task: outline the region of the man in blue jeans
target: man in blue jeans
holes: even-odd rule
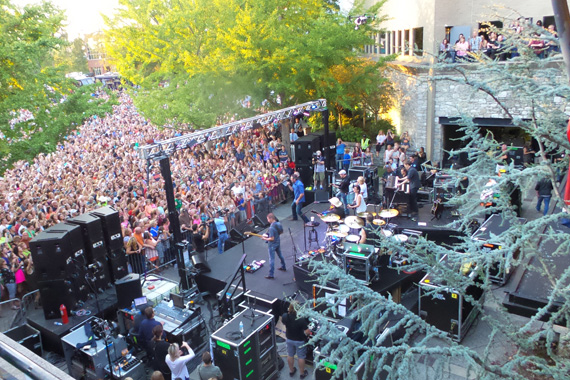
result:
[[[268,232],[263,236],[263,240],[264,240],[268,243],[269,263],[269,274],[264,278],[270,279],[274,279],[275,259],[275,255],[276,253],[281,262],[281,267],[277,268],[281,271],[286,271],[286,264],[283,256],[281,252],[280,243],[280,235],[283,231],[283,228],[280,222],[278,222],[274,214],[270,212],[267,216],[267,220],[270,224]]]
[[[544,177],[536,184],[535,189],[537,193],[538,200],[536,210],[540,212],[542,203],[544,200],[544,208],[543,215],[546,216],[548,212],[553,189],[552,182],[549,178]]]
[[[221,254],[224,252],[224,246],[225,242],[228,238],[227,227],[226,228],[227,218],[224,214],[223,218],[221,212],[222,211],[218,210],[215,215],[214,221],[218,234],[218,253]]]
[[[291,180],[292,184],[291,189],[294,194],[294,198],[293,202],[291,206],[292,208],[292,220],[298,220],[298,214],[306,224],[309,220],[306,216],[302,214],[302,208],[305,200],[304,191],[304,185],[299,178],[300,174],[296,172],[292,175]]]

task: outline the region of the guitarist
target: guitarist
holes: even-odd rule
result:
[[[271,224],[267,233],[261,237],[268,243],[269,265],[270,266],[268,275],[265,276],[266,279],[274,279],[275,255],[276,253],[281,261],[281,267],[277,268],[281,271],[286,271],[286,264],[283,256],[281,252],[280,241],[280,235],[283,231],[283,228],[280,222],[278,222],[274,214],[270,212],[267,216],[267,221]]]

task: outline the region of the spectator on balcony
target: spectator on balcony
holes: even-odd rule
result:
[[[554,25],[549,25],[547,29],[550,35],[546,34],[549,37],[554,39],[547,40],[546,44],[546,55],[549,57],[554,54],[560,51],[560,49],[558,39],[558,35]]]
[[[537,33],[533,33],[532,38],[529,43],[528,46],[533,50],[537,57],[541,59],[544,58],[545,48],[545,40],[541,39],[539,34]]]
[[[476,55],[480,52],[481,48],[482,37],[478,34],[478,30],[474,30],[471,37],[468,42],[469,44],[469,50],[472,54]]]
[[[440,45],[439,52],[440,59],[446,60],[446,59],[450,58],[450,45],[448,40],[444,38]]]
[[[498,57],[499,61],[505,61],[507,58],[508,53],[506,47],[505,41],[505,37],[503,35],[499,35],[497,39],[498,45],[499,45],[498,52]]]
[[[469,48],[469,44],[466,40],[464,35],[460,34],[459,40],[456,43],[454,47],[456,56],[456,60],[458,60],[463,61],[467,59],[468,55]]]
[[[491,32],[489,36],[489,39],[487,43],[487,48],[486,53],[489,58],[493,60],[497,58],[497,54],[499,53],[500,44],[497,38],[498,37],[496,33],[495,32]]]

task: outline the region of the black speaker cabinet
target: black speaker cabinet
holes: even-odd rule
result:
[[[314,181],[313,180],[314,169],[313,165],[296,165],[296,171],[299,172],[301,181],[305,187],[310,186],[312,186]]]
[[[139,274],[132,273],[115,282],[115,286],[117,297],[117,306],[119,309],[130,308],[132,303],[134,299],[142,297],[142,288]]]
[[[127,258],[123,249],[116,251],[112,251],[110,255],[108,255],[107,260],[109,266],[111,277],[111,281],[115,282],[122,278],[128,274],[128,265]]]
[[[77,310],[78,306],[77,301],[75,296],[72,282],[67,280],[56,280],[52,281],[44,281],[38,282],[38,286],[40,294],[42,307],[44,311],[44,315],[46,319],[53,319],[61,317],[60,308],[62,304],[66,306],[68,313],[73,310]]]
[[[231,239],[240,242],[246,239],[247,237],[244,232],[254,232],[254,228],[245,221],[244,221],[231,230],[229,235]]]
[[[109,252],[121,249],[123,246],[122,232],[119,214],[113,207],[108,206],[97,209],[91,212],[91,214],[99,218],[102,223],[105,242]]]
[[[295,152],[295,161],[296,165],[310,165],[312,162],[313,154],[321,149],[320,142],[320,137],[313,135],[308,135],[298,139],[294,142]]]
[[[59,279],[64,279],[68,276],[76,272],[77,267],[85,266],[84,247],[80,226],[71,225],[66,223],[60,223],[40,233],[30,241],[30,249],[35,267],[36,279],[39,281],[49,281]]]
[[[253,221],[254,225],[259,226],[263,228],[266,228],[270,226],[270,224],[267,220],[267,218],[268,212],[256,212],[255,216],[253,217]]]
[[[105,256],[101,258],[95,259],[93,263],[89,265],[88,269],[93,277],[94,279],[94,289],[99,293],[103,293],[105,289],[111,287],[112,282],[109,267],[107,261],[107,257]]]
[[[106,248],[104,240],[102,223],[99,217],[87,213],[67,220],[69,223],[80,226],[82,232],[85,245],[87,259],[90,264],[93,263],[96,259],[100,259],[106,256]]]
[[[196,253],[191,256],[192,263],[194,267],[201,271],[202,273],[206,273],[211,272],[211,270],[207,263],[206,258],[204,253]]]

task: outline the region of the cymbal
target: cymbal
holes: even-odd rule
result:
[[[326,233],[326,236],[329,236],[341,238],[348,236],[348,233],[340,231],[330,231]]]
[[[364,226],[364,222],[363,221],[360,217],[356,216],[349,216],[345,218],[344,223],[351,228],[355,229],[359,229],[363,227]]]
[[[380,219],[374,219],[372,223],[375,225],[382,226],[386,224],[386,222],[384,220]]]
[[[323,222],[328,223],[336,222],[340,220],[340,216],[336,214],[327,214],[329,215],[322,216],[321,219]]]
[[[379,215],[380,215],[381,218],[390,218],[395,217],[399,214],[398,210],[394,209],[389,209],[385,210],[382,210]]]
[[[366,212],[359,212],[361,213],[357,213],[357,216],[365,219],[365,217],[366,219],[368,215],[372,215],[372,213]]]
[[[388,211],[392,213],[395,216],[399,215],[399,210],[395,209],[389,209]]]

